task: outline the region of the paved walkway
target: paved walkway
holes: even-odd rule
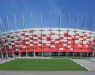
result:
[[[2,64],[6,62],[8,62],[15,59],[16,58],[0,58],[0,64]]]
[[[95,62],[92,61],[88,59],[72,59],[73,61],[79,64],[84,67],[89,71],[95,71]]]
[[[95,72],[83,71],[0,71],[0,75],[95,75]]]

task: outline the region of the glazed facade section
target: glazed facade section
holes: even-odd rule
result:
[[[18,53],[18,54],[35,52],[36,53],[42,53],[40,52],[47,53],[59,53],[57,52],[64,53],[74,53],[72,52],[77,53],[92,53],[94,52],[95,40],[95,36],[94,32],[83,30],[78,30],[78,28],[75,32],[75,29],[69,29],[69,31],[66,29],[60,29],[60,30],[56,28],[52,28],[51,30],[48,28],[42,28],[44,29],[38,28],[33,28],[35,29],[18,30],[19,31],[8,32],[0,34],[0,55],[1,53],[3,54],[5,53],[10,54],[14,54]]]

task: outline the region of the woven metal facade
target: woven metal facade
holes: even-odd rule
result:
[[[15,53],[32,52],[80,52],[78,53],[82,52],[91,53],[94,51],[95,41],[95,34],[94,32],[81,30],[77,29],[75,32],[75,29],[69,29],[69,31],[66,29],[61,28],[60,30],[57,28],[50,28],[52,29],[46,28],[42,28],[44,29],[39,28],[36,28],[32,29],[27,29],[15,31],[9,32],[7,32],[0,34],[0,52],[4,53],[8,53],[10,54]]]

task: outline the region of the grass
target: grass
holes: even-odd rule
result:
[[[9,62],[3,63],[5,64],[0,64],[0,70],[25,70],[40,71],[86,71],[86,69],[77,64],[71,60],[67,59],[15,59],[17,60],[13,60]]]

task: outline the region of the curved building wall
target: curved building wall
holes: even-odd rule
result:
[[[51,30],[48,28],[43,28],[41,31],[41,28],[32,28],[34,29],[29,29],[14,31],[2,33],[0,35],[0,50],[2,53],[6,53],[10,54],[15,53],[32,52],[75,52],[79,53],[81,52],[92,53],[94,49],[95,43],[95,36],[94,32],[89,31],[85,30],[86,31],[82,30],[77,29],[75,32],[75,29],[69,29],[69,31],[66,29],[61,28],[60,30],[57,28],[51,28]]]

